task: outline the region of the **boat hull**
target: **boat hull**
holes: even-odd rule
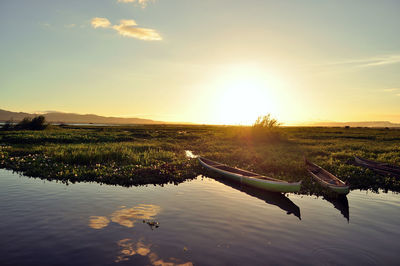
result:
[[[228,178],[233,181],[249,186],[264,190],[274,192],[288,193],[289,192],[298,192],[301,186],[301,182],[296,182],[290,183],[282,181],[283,182],[268,180],[260,179],[252,177],[249,177],[227,171],[225,171],[209,165],[205,163],[199,157],[199,161],[202,166],[210,170],[218,173]]]
[[[324,169],[312,163],[305,159],[306,166],[307,170],[312,177],[323,186],[328,188],[333,191],[339,194],[345,195],[349,193],[351,188],[342,181],[335,176]],[[310,166],[315,167],[313,168],[317,167],[321,171],[325,173],[325,175],[329,176],[339,184],[335,185],[324,181],[322,178],[315,174],[311,171]]]
[[[310,171],[309,172],[314,178],[316,180],[323,186],[326,187],[339,194],[347,195],[350,191],[349,186],[334,186],[325,182],[319,178],[319,177],[315,175]]]
[[[394,176],[400,176],[400,167],[393,165],[392,165],[385,163],[377,162],[361,158],[354,156],[356,165],[362,166],[383,174],[388,174]]]

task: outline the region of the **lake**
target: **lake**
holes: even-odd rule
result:
[[[203,265],[286,265],[290,264],[319,265],[397,265],[400,258],[400,195],[391,192],[378,194],[364,191],[351,191],[347,198],[329,202],[321,197],[290,194],[284,195],[261,192],[201,176],[194,180],[175,185],[133,187],[129,188],[91,183],[64,184],[25,177],[1,168],[0,173],[0,265]]]

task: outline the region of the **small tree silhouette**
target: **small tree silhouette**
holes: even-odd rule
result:
[[[37,130],[42,130],[46,128],[47,128],[48,124],[46,124],[45,117],[41,115],[39,116],[37,116],[32,119],[28,117],[26,117],[21,121],[17,124],[16,128],[18,129]]]
[[[45,117],[41,115],[40,116],[34,117],[31,122],[30,126],[32,130],[42,130],[46,128],[48,126],[45,122]]]

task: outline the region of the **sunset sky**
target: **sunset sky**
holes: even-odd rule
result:
[[[400,1],[320,1],[238,1],[142,0],[44,1],[0,0],[0,108],[13,111],[38,112],[53,110],[66,112],[87,113],[109,116],[138,117],[166,121],[223,124],[249,124],[259,115],[269,113],[286,124],[322,121],[358,121],[387,120],[400,123]]]

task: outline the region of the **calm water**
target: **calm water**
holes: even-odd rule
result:
[[[233,187],[209,178],[201,178],[178,185],[174,185],[125,188],[87,183],[68,185],[24,177],[5,170],[0,170],[0,265],[169,265],[183,264],[190,265],[280,265],[295,264],[318,265],[375,265],[399,264],[400,255],[400,194],[376,194],[357,191],[352,191],[344,201],[329,202],[320,198],[290,194],[289,197],[261,193],[253,190],[240,191],[241,187]],[[159,228],[145,224],[142,220],[159,222]]]

